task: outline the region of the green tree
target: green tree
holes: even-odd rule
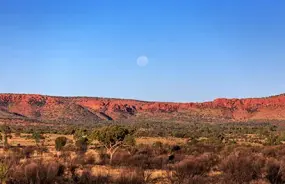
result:
[[[128,129],[124,127],[117,125],[112,125],[114,126],[109,126],[98,129],[93,131],[90,137],[91,140],[95,140],[99,141],[100,144],[106,148],[106,151],[110,158],[110,163],[112,163],[112,160],[114,155],[119,148],[125,145],[133,144],[134,143],[133,139],[135,139],[131,136],[132,134],[132,132]]]
[[[83,129],[78,129],[74,132],[73,136],[74,140],[78,140],[82,138],[87,138],[87,130]]]
[[[86,137],[82,137],[78,139],[75,143],[75,145],[79,154],[83,154],[87,151],[88,147],[88,141],[89,141]]]
[[[62,151],[63,147],[65,146],[67,142],[67,138],[65,137],[58,137],[57,139],[56,137],[55,143],[55,147],[57,151]]]
[[[0,129],[1,129],[2,136],[1,134],[1,136],[3,144],[3,147],[6,147],[4,148],[8,147],[8,138],[12,138],[11,132],[12,132],[10,127],[6,124],[2,125]]]

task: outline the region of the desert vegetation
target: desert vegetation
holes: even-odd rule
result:
[[[272,183],[276,184],[285,182],[285,146],[283,142],[285,138],[285,132],[282,127],[266,123],[213,124],[195,123],[184,124],[163,122],[151,123],[139,122],[135,124],[124,124],[101,125],[81,127],[71,126],[58,127],[54,130],[40,127],[30,127],[10,126],[6,124],[1,125],[0,179],[2,183],[20,184],[53,183],[112,183],[125,184],[132,183],[136,184],[145,183],[193,184],[206,183]]]

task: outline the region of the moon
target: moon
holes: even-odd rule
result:
[[[147,64],[148,66],[149,60],[147,56],[139,56],[137,59],[137,65],[141,67],[145,67]]]

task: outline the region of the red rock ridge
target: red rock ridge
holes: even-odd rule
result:
[[[131,117],[136,117],[136,115],[144,113],[150,116],[155,116],[162,113],[168,114],[170,116],[175,113],[185,113],[191,116],[204,117],[216,119],[225,119],[234,121],[245,120],[259,120],[263,119],[278,120],[285,120],[285,95],[281,95],[264,98],[232,99],[227,99],[223,98],[217,99],[211,102],[197,103],[177,103],[155,102],[149,102],[132,100],[100,98],[80,97],[58,97],[38,95],[20,94],[0,94],[0,118],[4,118],[4,113],[7,117],[7,113],[45,121],[56,121],[60,120],[65,121],[97,121],[105,119],[112,120],[125,119]]]

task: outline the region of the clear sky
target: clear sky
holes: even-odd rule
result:
[[[285,0],[179,0],[28,0],[0,0],[0,93],[36,93],[52,95],[77,96],[96,96],[141,99],[141,100],[174,101],[184,102],[191,101],[206,101],[221,97],[256,97],[285,93]],[[138,64],[136,59],[143,56]]]

